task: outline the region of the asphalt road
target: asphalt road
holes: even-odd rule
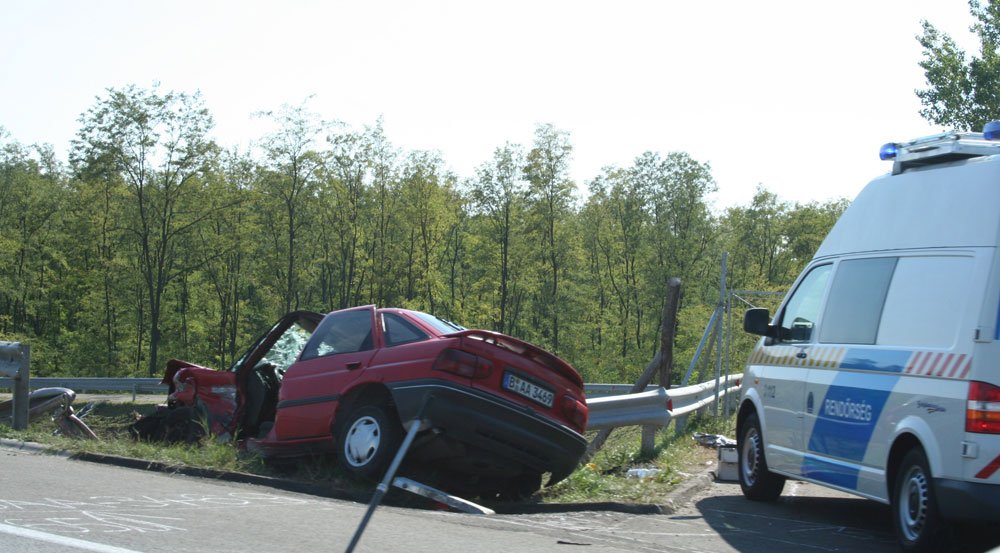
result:
[[[128,469],[0,448],[0,551],[22,553],[93,551],[98,553],[344,551],[364,513],[365,505],[251,486]],[[668,515],[637,515],[603,512],[477,516],[438,511],[382,507],[375,514],[356,552],[464,552],[487,553],[583,551],[592,552],[763,552],[774,553],[811,551],[896,552],[887,507],[806,484],[790,484],[784,497],[776,504],[762,505],[744,500],[735,484],[710,483],[679,499],[676,512]],[[984,533],[956,550],[978,553],[1000,543],[994,530],[992,538]]]

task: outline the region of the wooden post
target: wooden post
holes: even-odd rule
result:
[[[661,339],[659,361],[657,365],[660,386],[668,390],[670,389],[670,385],[673,356],[672,348],[674,341],[677,314],[679,302],[681,282],[679,278],[673,277],[668,280],[667,296],[662,313]],[[645,458],[651,458],[655,451],[655,437],[658,427],[650,425],[642,426],[640,455]]]

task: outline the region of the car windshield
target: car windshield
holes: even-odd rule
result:
[[[447,320],[430,314],[414,311],[413,313],[423,321],[429,324],[441,333],[447,334],[464,330],[467,328]]]

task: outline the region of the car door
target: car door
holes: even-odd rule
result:
[[[753,382],[763,406],[762,428],[768,465],[771,469],[796,475],[801,465],[803,445],[803,426],[805,386],[808,373],[804,361],[815,344],[815,328],[820,315],[832,265],[824,264],[813,267],[802,277],[776,318],[776,337],[764,338],[760,347],[751,357],[750,366]]]
[[[318,326],[296,362],[286,372],[280,389],[277,415],[275,421],[277,439],[294,439],[329,435],[332,414],[343,392],[370,364],[382,340],[381,332],[375,322],[375,307],[371,305],[329,313]]]

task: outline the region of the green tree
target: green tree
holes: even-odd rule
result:
[[[963,130],[980,130],[985,123],[1000,117],[1000,56],[997,51],[1000,46],[1000,0],[990,0],[984,5],[978,0],[970,0],[969,7],[975,21],[970,30],[976,34],[980,43],[980,55],[967,55],[948,34],[942,32],[927,21],[922,21],[923,33],[917,37],[923,49],[923,58],[918,64],[924,70],[928,88],[915,91],[922,104],[921,116],[933,123]]]
[[[526,186],[523,179],[525,163],[523,149],[519,146],[508,143],[494,151],[493,159],[478,168],[476,178],[470,181],[471,208],[488,222],[489,235],[486,240],[497,247],[490,249],[495,260],[490,265],[496,267],[498,282],[497,315],[492,324],[499,332],[509,333],[515,322],[511,310],[513,292],[512,281],[516,279],[518,273],[511,256],[513,243],[519,239],[514,230],[523,226]]]
[[[572,213],[573,195],[576,187],[569,177],[569,164],[573,149],[567,132],[559,130],[550,124],[536,126],[533,146],[527,156],[525,175],[529,185],[529,204],[539,241],[538,253],[541,264],[540,279],[544,284],[539,295],[535,321],[539,325],[545,342],[554,350],[560,350],[560,325],[565,292],[561,287],[561,276],[568,271],[569,245],[566,221]]]
[[[198,95],[171,92],[161,93],[130,86],[120,90],[112,89],[81,117],[82,127],[73,143],[73,159],[77,167],[114,171],[126,184],[130,194],[130,204],[126,225],[136,256],[137,269],[142,280],[150,328],[148,366],[150,376],[157,374],[164,295],[169,284],[198,265],[199,261],[190,258],[184,248],[185,240],[205,218],[204,211],[199,208],[201,181],[199,177],[215,154],[214,144],[206,137],[213,121]]]
[[[305,227],[319,184],[318,172],[324,163],[324,155],[318,151],[317,142],[329,128],[329,124],[307,109],[305,102],[297,106],[285,105],[278,111],[263,112],[257,115],[272,119],[279,127],[260,141],[265,157],[266,168],[257,184],[267,202],[261,206],[266,228],[270,234],[273,248],[272,258],[282,256],[282,261],[273,265],[275,276],[281,281],[275,283],[282,299],[282,311],[287,312],[298,307],[298,273],[300,269],[298,241],[300,231]]]

